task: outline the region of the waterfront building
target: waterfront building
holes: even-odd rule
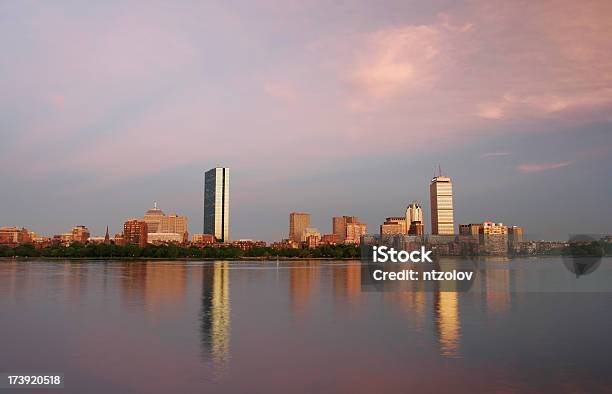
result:
[[[523,237],[524,233],[523,228],[518,226],[512,226],[508,228],[508,246],[510,250],[516,253],[520,250],[520,245],[523,241]]]
[[[81,225],[74,227],[71,232],[71,241],[76,242],[78,242],[84,244],[89,240],[90,234],[89,230],[85,226]]]
[[[343,216],[339,217],[334,217],[332,221],[333,232],[337,237],[339,243],[356,244],[360,243],[361,236],[367,234],[367,225],[360,222],[358,217],[354,216]]]
[[[214,235],[210,234],[193,234],[192,236],[192,240],[191,242],[198,245],[210,245],[214,244],[216,240],[215,239]]]
[[[157,233],[147,233],[147,242],[153,244],[179,243],[183,242],[184,238],[183,234],[175,233],[155,232]]]
[[[500,255],[506,254],[508,250],[508,227],[502,224],[489,221],[486,221],[482,223],[460,224],[459,227],[459,235],[467,238],[463,239],[463,243],[476,243],[479,247],[474,251],[477,253]]]
[[[118,246],[122,246],[125,245],[124,238],[122,233],[119,233],[114,235],[114,244]]]
[[[280,241],[272,243],[270,247],[274,249],[296,249],[300,247],[300,243],[289,239],[284,239]]]
[[[161,218],[165,216],[165,214],[162,210],[157,207],[157,201],[154,202],[154,207],[148,210],[144,215],[143,219],[147,224],[147,229],[148,233],[157,233],[160,225]]]
[[[359,245],[361,241],[361,236],[366,235],[367,233],[367,226],[365,223],[361,223],[357,222],[358,223],[347,223],[346,230],[346,236],[344,242],[346,244],[354,244]]]
[[[302,242],[308,242],[309,237],[312,237],[313,239],[314,240],[310,242],[316,242],[317,246],[320,241],[321,237],[321,235],[318,229],[317,228],[313,228],[307,227],[302,233],[301,243]]]
[[[211,234],[215,236],[216,240],[223,242],[229,241],[229,168],[221,167],[215,167],[205,173],[204,192],[203,234]]]
[[[406,234],[407,232],[406,217],[387,217],[382,225],[380,225],[380,235],[395,235]]]
[[[232,241],[230,242],[230,246],[238,248],[242,250],[250,250],[254,248],[265,248],[267,245],[265,241],[248,239],[239,239],[241,240]]]
[[[0,230],[0,244],[9,245],[17,245],[31,242],[32,239],[28,230],[24,228],[10,227],[2,227]]]
[[[310,214],[302,212],[290,212],[289,235],[289,240],[298,243],[303,241],[303,234],[306,229],[310,226]]]
[[[124,224],[123,238],[122,240],[123,244],[134,244],[143,247],[147,245],[148,239],[148,233],[147,224],[144,220],[134,219],[128,219]]]
[[[431,220],[432,229],[431,230],[432,235],[454,235],[454,223],[453,200],[452,183],[450,178],[440,174],[432,179],[430,186]]]
[[[322,235],[320,243],[322,244],[329,245],[335,245],[340,243],[340,241],[338,235],[334,233],[335,234],[326,234]]]
[[[184,216],[179,216],[174,213],[167,215],[160,209],[157,206],[157,202],[154,202],[154,207],[148,210],[145,214],[143,219],[147,224],[148,234],[157,233],[163,233],[180,234],[182,238],[181,242],[186,242],[188,239],[188,219]]]
[[[183,216],[179,216],[174,213],[168,215],[161,218],[160,225],[157,233],[172,233],[181,235],[181,242],[186,242],[188,239],[188,221],[187,217]]]

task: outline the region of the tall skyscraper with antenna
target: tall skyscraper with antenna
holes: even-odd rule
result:
[[[431,228],[432,235],[454,235],[454,221],[453,198],[452,183],[450,178],[442,175],[441,167],[438,167],[438,175],[433,177],[430,184]]]

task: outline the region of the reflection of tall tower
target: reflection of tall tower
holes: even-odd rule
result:
[[[146,263],[145,296],[146,308],[147,312],[153,315],[157,318],[169,317],[173,312],[180,311],[181,305],[184,305],[184,299],[186,294],[187,282],[186,266],[181,264],[165,264],[157,262],[153,263]]]
[[[210,356],[216,366],[222,367],[228,362],[229,358],[230,329],[231,315],[229,287],[229,271],[228,263],[221,263],[217,262],[212,266],[206,266],[203,270],[201,325],[202,344],[206,354]]]
[[[346,297],[349,302],[357,300],[361,294],[361,264],[356,263],[353,264],[333,266],[333,272],[332,270],[333,280],[334,294],[336,298],[342,297]]]
[[[205,172],[204,203],[203,234],[213,234],[216,239],[222,242],[227,242],[229,239],[229,168],[221,167],[217,167]]]
[[[450,178],[445,176],[440,175],[433,178],[430,184],[431,219],[432,225],[431,231],[432,235],[454,235],[453,202],[452,182]]]
[[[308,304],[310,299],[311,292],[313,285],[319,281],[319,267],[313,267],[316,263],[292,263],[289,265],[290,269],[290,299],[291,297],[293,311],[298,313],[303,311]]]
[[[121,297],[126,306],[130,307],[135,306],[142,307],[144,304],[147,269],[145,264],[123,264],[121,267]]]
[[[507,312],[510,302],[510,270],[506,267],[493,268],[485,270],[484,275],[485,282],[487,311],[491,312],[502,313]]]
[[[446,357],[459,357],[460,333],[460,322],[458,306],[458,293],[445,291],[435,291],[433,300],[434,316],[436,329],[440,350],[440,355]]]

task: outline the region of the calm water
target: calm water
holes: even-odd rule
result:
[[[579,285],[566,292],[532,292],[520,290],[535,283],[554,290],[576,281],[557,259],[480,263],[480,276],[470,293],[434,292],[363,292],[360,286],[360,262],[238,263],[218,262],[0,262],[0,372],[45,372],[65,374],[65,389],[53,392],[90,393],[219,393],[450,392],[612,392],[612,291],[588,292],[589,286]],[[608,258],[594,274],[575,283],[612,284],[612,261]]]

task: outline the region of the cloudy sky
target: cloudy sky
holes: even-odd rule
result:
[[[359,215],[374,232],[386,216],[400,215],[411,200],[423,201],[429,219],[428,184],[438,164],[454,180],[457,223],[494,220],[526,227],[526,232],[546,238],[563,238],[573,232],[612,233],[612,1],[303,1],[299,0],[192,2],[0,1],[0,225],[19,225],[46,234],[65,232],[73,225],[85,224],[98,236],[108,224],[117,233],[126,217],[142,215],[156,200],[163,210],[189,216],[191,233],[202,231],[203,171],[218,164],[231,168],[231,237],[272,240],[287,237],[288,213],[293,210],[312,212],[313,226],[330,233],[332,215]]]

